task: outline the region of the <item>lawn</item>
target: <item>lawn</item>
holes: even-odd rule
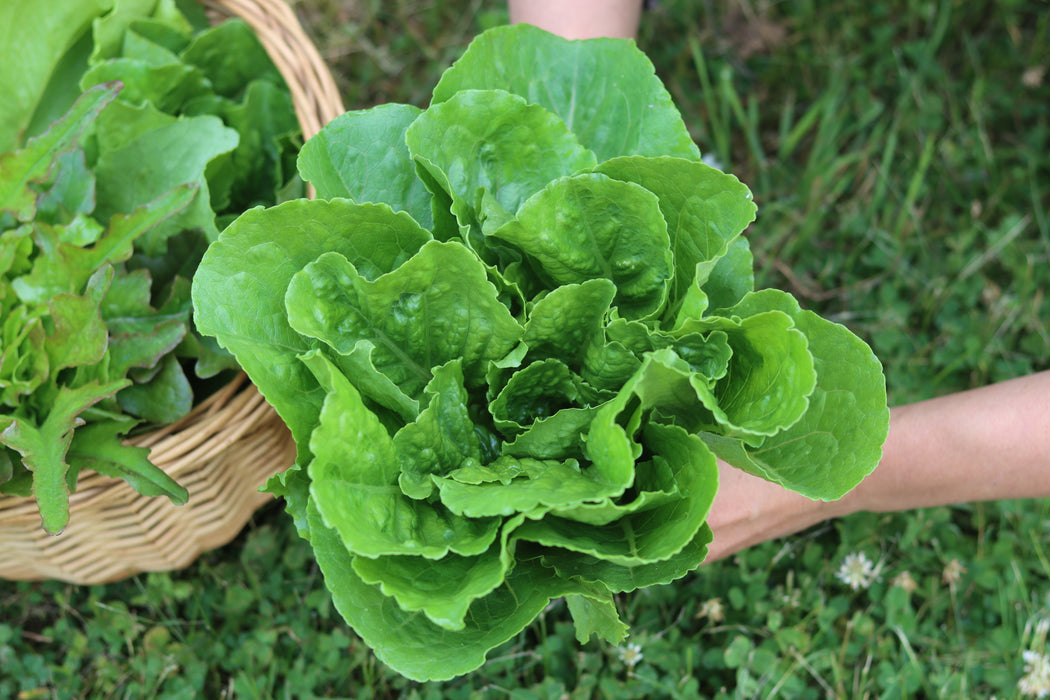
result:
[[[617,601],[632,635],[622,647],[576,642],[568,611],[557,602],[474,674],[444,683],[412,683],[387,670],[341,621],[309,553],[278,505],[261,510],[238,539],[180,572],[145,575],[107,586],[77,587],[59,583],[4,583],[0,597],[0,698],[820,698],[1011,698],[1050,690],[1050,503],[1018,501],[939,508],[891,515],[859,514],[744,551],[670,585],[640,591]],[[891,403],[899,404],[1050,368],[1050,122],[1050,5],[1044,0],[981,2],[895,0],[879,3],[662,0],[644,16],[639,41],[673,96],[705,157],[750,186],[760,211],[748,234],[756,260],[757,286],[789,290],[807,307],[845,325],[869,342],[884,363]],[[296,8],[336,76],[348,109],[392,101],[424,105],[438,76],[479,30],[507,21],[502,3],[473,0],[427,3],[404,0],[298,0]]]

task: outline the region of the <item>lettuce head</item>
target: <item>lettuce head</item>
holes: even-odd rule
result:
[[[233,222],[209,248],[193,281],[196,323],[233,354],[291,429],[300,448],[296,465],[270,481],[312,547],[339,612],[385,663],[414,680],[445,679],[481,667],[488,651],[517,634],[555,598],[566,597],[582,642],[594,635],[617,644],[628,633],[614,606],[613,595],[679,579],[703,562],[712,535],[705,521],[717,487],[717,458],[815,499],[839,499],[876,466],[889,421],[881,366],[866,344],[845,328],[802,308],[787,292],[754,289],[753,260],[744,233],[756,216],[750,191],[737,179],[704,163],[649,59],[628,40],[569,41],[520,24],[483,32],[441,78],[426,109],[394,104],[344,114],[304,145],[297,165],[320,197],[250,210]]]

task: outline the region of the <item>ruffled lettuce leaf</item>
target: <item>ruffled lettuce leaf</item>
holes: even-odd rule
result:
[[[324,252],[338,253],[352,263],[357,273],[366,279],[374,279],[392,270],[417,252],[431,236],[407,215],[381,205],[358,205],[346,200],[294,200],[270,209],[251,210],[238,218],[206,252],[193,283],[194,315],[200,332],[216,336],[222,346],[231,351],[259,389],[286,422],[301,447],[308,444],[310,434],[317,422],[324,393],[317,380],[297,356],[314,349],[315,343],[291,329],[284,297],[291,278]]]
[[[816,373],[816,384],[805,413],[789,428],[765,439],[758,447],[717,434],[703,433],[702,438],[718,456],[737,467],[814,499],[835,500],[849,492],[871,471],[881,458],[881,447],[889,430],[889,413],[881,364],[867,345],[843,326],[827,320],[810,311],[802,310],[794,298],[778,290],[763,290],[747,296],[730,311],[742,313],[777,311],[791,316],[797,328],[806,334]]]
[[[660,209],[666,222],[675,269],[673,286],[670,292],[670,308],[675,309],[680,305],[690,287],[702,288],[710,278],[715,265],[729,252],[729,247],[754,219],[756,210],[749,190],[733,176],[724,173],[700,161],[663,156],[654,158],[628,157],[615,158],[599,164],[594,170],[615,179],[638,184],[658,197]]]
[[[430,475],[443,476],[467,464],[479,464],[483,458],[482,441],[486,438],[479,431],[471,414],[470,397],[465,388],[460,360],[455,360],[433,369],[433,377],[426,389],[428,400],[424,409],[414,421],[405,425],[396,432],[393,439],[399,462],[399,486],[406,495],[418,499],[430,498],[436,486]]]
[[[345,620],[375,652],[378,658],[406,677],[420,681],[458,676],[476,669],[484,663],[486,652],[516,636],[555,598],[575,594],[602,598],[604,590],[591,584],[558,576],[535,559],[518,561],[498,588],[471,604],[461,629],[451,630],[435,623],[422,613],[405,611],[393,597],[385,595],[380,587],[367,583],[354,569],[354,557],[340,542],[336,533],[325,525],[314,504],[307,501],[304,522],[316,558],[337,609]]]
[[[89,383],[73,389],[66,387],[60,388],[45,419],[38,424],[27,416],[0,416],[0,443],[19,453],[33,476],[33,492],[38,499],[44,529],[51,534],[60,534],[69,521],[69,493],[71,489],[67,481],[68,468],[66,455],[73,437],[74,429],[80,424],[79,415],[98,402],[113,395],[129,383],[124,379],[105,384]]]
[[[433,91],[432,103],[441,103],[466,90],[487,89],[507,90],[543,107],[559,117],[587,148],[595,152],[600,162],[621,155],[679,156],[697,160],[699,153],[667,91],[647,56],[628,40],[614,39],[570,41],[527,24],[494,28],[476,37],[461,57],[444,73]]]
[[[505,526],[501,542],[474,556],[463,556],[451,553],[439,559],[433,559],[414,556],[387,556],[373,559],[359,556],[353,559],[354,570],[364,582],[377,586],[387,596],[393,597],[406,614],[418,611],[426,615],[428,621],[442,628],[454,631],[464,630],[469,609],[474,601],[491,593],[503,584],[514,563],[514,544],[508,544],[507,536],[514,528]]]
[[[594,166],[595,155],[585,148],[556,116],[516,95],[500,90],[467,90],[426,110],[406,129],[405,137],[409,151],[432,191],[447,196],[461,232],[468,236],[473,229],[493,230],[514,214],[525,200],[552,180]]]
[[[582,367],[587,349],[594,343],[601,343],[605,340],[604,331],[605,320],[616,294],[616,284],[611,280],[602,278],[587,280],[579,284],[568,284],[560,286],[538,300],[530,311],[524,329],[523,343],[528,347],[529,357],[537,359],[554,358],[561,360],[574,370],[578,370]]]
[[[526,522],[517,532],[517,537],[546,546],[582,553],[623,566],[632,567],[670,559],[688,545],[698,534],[713,500],[717,482],[717,468],[714,455],[702,445],[700,439],[676,427],[651,423],[646,426],[642,440],[653,456],[652,462],[638,465],[638,479],[651,478],[662,482],[660,491],[641,491],[666,494],[664,499],[643,499],[642,503],[631,501],[619,507],[617,512],[606,505],[602,520],[617,515],[605,523],[582,522],[568,509],[559,509],[557,516]],[[698,560],[681,575],[698,565]],[[645,485],[642,489],[652,489],[653,485]],[[647,472],[658,472],[649,477]]]
[[[611,179],[601,175],[583,174],[555,180],[522,204],[515,218],[491,234],[514,245],[524,252],[547,289],[604,277],[613,282],[617,290],[613,302],[625,318],[645,318],[656,314],[666,303],[673,262],[667,235],[667,227],[655,196],[640,186]]]
[[[368,341],[373,349],[371,358],[376,368],[390,379],[408,396],[417,397],[431,378],[431,368],[459,358],[468,385],[480,385],[489,361],[499,359],[517,345],[522,329],[506,307],[497,301],[495,288],[487,280],[484,269],[470,252],[458,244],[428,241],[417,254],[395,270],[372,281],[363,277],[345,257],[337,253],[325,253],[291,277],[286,295],[289,323],[300,335],[317,339],[341,354],[349,352],[361,341]]]
[[[387,555],[415,555],[437,560],[450,552],[466,556],[478,554],[486,550],[496,537],[500,525],[497,519],[459,517],[451,512],[405,495],[398,486],[399,460],[393,439],[376,417],[364,404],[350,382],[321,355],[316,353],[303,358],[327,391],[319,422],[311,437],[311,450],[314,455],[308,469],[311,480],[311,496],[328,525],[336,529],[349,551],[372,558]],[[354,434],[355,440],[343,439]]]
[[[304,145],[298,157],[299,170],[303,178],[314,186],[317,197],[327,199],[340,197],[359,202],[383,202],[397,210],[406,211],[425,228],[432,228],[432,196],[418,177],[405,140],[405,131],[423,111],[413,105],[387,104],[367,110],[348,112],[334,119]]]

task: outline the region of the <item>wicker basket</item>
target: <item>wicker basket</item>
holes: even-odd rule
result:
[[[199,405],[184,419],[132,440],[132,444],[151,448],[150,459],[189,490],[189,503],[175,507],[166,497],[144,498],[125,483],[84,469],[70,498],[71,522],[60,536],[45,534],[36,503],[32,498],[0,497],[0,578],[26,580],[57,579],[79,584],[105,583],[146,571],[172,570],[185,567],[204,552],[227,543],[239,533],[253,513],[273,497],[257,490],[268,477],[295,462],[295,445],[285,425],[243,374]],[[288,5],[282,0],[201,0],[214,18],[239,17],[252,27],[289,86],[305,139],[344,111],[333,78]]]

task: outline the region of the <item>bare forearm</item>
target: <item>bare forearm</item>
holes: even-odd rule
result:
[[[893,511],[966,502],[1050,496],[1050,371],[892,409],[890,432],[879,467],[861,485],[842,500],[835,509],[846,513],[860,510]]]
[[[876,470],[844,498],[834,502],[813,501],[725,464],[720,464],[720,485],[708,520],[715,534],[708,560],[718,559],[763,541],[788,535],[824,520],[862,511],[886,512],[979,501],[1050,497],[1050,371],[893,409],[889,434],[882,459]]]
[[[574,0],[567,2],[560,0],[508,0],[511,22],[531,24],[571,39],[602,37],[634,38],[637,32],[642,0]]]

